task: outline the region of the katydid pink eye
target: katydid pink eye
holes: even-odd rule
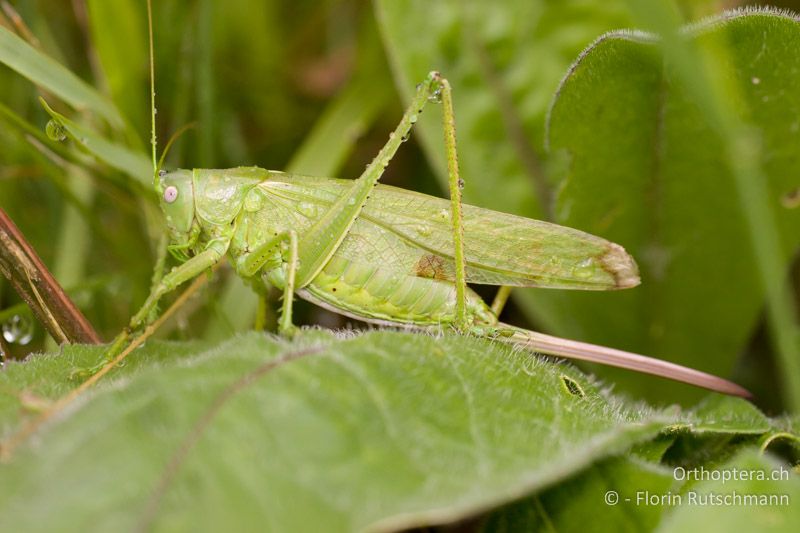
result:
[[[178,189],[174,186],[169,186],[164,190],[163,197],[166,203],[172,203],[176,200],[178,195]]]

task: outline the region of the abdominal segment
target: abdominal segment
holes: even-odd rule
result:
[[[305,299],[334,311],[366,321],[386,323],[402,323],[412,325],[428,325],[451,324],[455,322],[456,293],[454,283],[429,277],[420,277],[400,274],[390,269],[383,268],[379,265],[356,263],[334,256],[316,278],[298,294]],[[496,323],[496,318],[478,295],[467,289],[467,314],[469,323],[490,325]]]

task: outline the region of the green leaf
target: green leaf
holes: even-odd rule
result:
[[[276,531],[348,531],[370,527],[384,530],[453,520],[520,497],[575,474],[592,462],[652,437],[671,420],[646,407],[627,407],[597,391],[597,386],[576,370],[478,339],[376,331],[348,339],[311,331],[290,346],[258,333],[236,338],[217,346],[205,347],[148,342],[116,376],[104,382],[21,449],[0,475],[0,530],[126,530],[152,518],[156,529],[247,529],[257,523]],[[62,355],[41,356],[28,363],[12,364],[1,376],[3,430],[6,437],[30,398],[63,393],[68,367],[84,365],[101,354],[102,348],[67,347]],[[571,395],[564,385],[564,377],[580,384],[585,396]]]
[[[87,4],[87,19],[93,43],[110,93],[116,105],[136,126],[141,138],[150,138],[144,133],[149,131],[147,93],[142,90],[143,84],[147,78],[148,72],[144,65],[148,55],[147,44],[146,11],[142,2],[135,0],[89,0]]]
[[[760,434],[768,432],[773,427],[773,423],[751,403],[740,398],[718,395],[710,395],[690,411],[691,429],[692,433],[725,433],[748,434]]]
[[[52,93],[79,111],[91,111],[102,117],[115,129],[124,129],[124,121],[118,110],[102,95],[62,65],[36,49],[4,27],[0,26],[0,61],[35,84]]]
[[[720,138],[668,64],[665,68],[653,36],[634,33],[611,33],[599,39],[581,57],[565,80],[552,107],[549,123],[549,145],[554,166],[553,183],[559,187],[557,222],[598,234],[623,245],[639,261],[643,285],[635,290],[611,295],[542,293],[528,303],[548,318],[558,333],[662,357],[718,374],[728,375],[756,325],[764,300],[755,257],[747,244],[748,230]],[[692,29],[689,35],[701,45],[724,43],[736,85],[759,143],[772,209],[782,231],[784,269],[800,241],[800,210],[783,207],[781,199],[795,188],[800,162],[796,139],[800,112],[800,57],[794,52],[800,44],[800,23],[781,14],[730,15]],[[663,385],[616,376],[640,392],[663,393]],[[575,320],[574,310],[580,309],[582,320]]]
[[[675,483],[671,470],[639,461],[627,459],[609,459],[594,465],[579,475],[533,497],[505,507],[490,515],[483,525],[482,532],[491,533],[534,531],[580,531],[585,533],[615,531],[651,531],[658,525],[663,510],[660,506],[632,505],[626,499],[636,498],[635,491],[662,493],[669,491]]]

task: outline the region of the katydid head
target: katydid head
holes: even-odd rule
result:
[[[186,170],[176,170],[171,172],[159,171],[158,176],[157,192],[160,196],[160,206],[165,216],[171,240],[170,251],[175,252],[187,250],[197,241],[198,227],[195,221],[194,187],[192,171]]]

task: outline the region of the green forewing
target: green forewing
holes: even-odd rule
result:
[[[605,240],[574,229],[472,206],[464,205],[465,252],[467,263],[467,281],[482,284],[601,290],[629,287],[638,284],[638,273],[632,258],[620,247]],[[448,200],[379,184],[371,194],[361,215],[335,254],[349,261],[383,265],[400,273],[450,280],[454,278],[452,230]],[[271,172],[271,178],[260,185],[273,209],[281,209],[288,225],[292,220],[300,231],[323,213],[338,196],[346,192],[350,181],[302,176]]]

